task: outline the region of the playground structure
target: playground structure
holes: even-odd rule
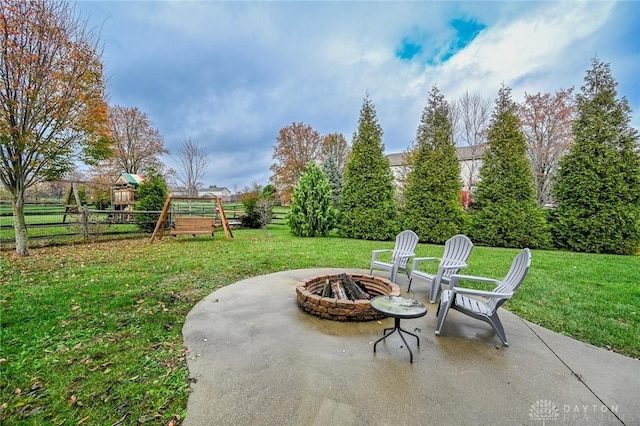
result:
[[[233,237],[230,227],[223,208],[221,199],[217,197],[207,198],[201,198],[177,196],[168,196],[161,212],[150,240],[150,244],[157,238],[161,240],[168,225],[169,235],[177,236],[178,235],[214,235],[216,224],[215,215],[219,216],[219,224],[223,227],[227,241]],[[173,201],[182,201],[204,203],[211,202],[215,202],[217,208],[214,208],[210,216],[201,215],[199,216],[193,215],[192,211],[188,210],[184,213],[171,211],[171,206]]]
[[[70,184],[63,201],[65,209],[62,222],[66,224],[67,218],[79,213],[88,213],[88,204],[100,205],[96,201],[96,193],[99,191],[108,191],[111,205],[111,209],[107,210],[98,207],[97,211],[103,212],[108,214],[107,219],[108,223],[135,223],[133,212],[135,188],[130,185],[126,188],[93,181],[67,180],[57,181],[63,184]],[[127,200],[124,202],[117,200]],[[79,195],[82,191],[83,196]]]
[[[83,208],[87,206],[82,204],[76,182],[70,182],[71,184],[64,201],[65,205],[65,213],[64,211],[62,222],[65,223],[67,218],[70,214],[77,213]]]

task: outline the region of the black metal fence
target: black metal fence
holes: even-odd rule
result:
[[[25,206],[25,218],[30,245],[37,246],[58,244],[70,242],[151,236],[161,211],[122,211],[93,209],[86,205],[71,210],[60,203],[30,203]],[[0,249],[11,249],[15,247],[15,239],[13,215],[10,203],[0,200]],[[185,215],[214,217],[217,223],[221,221],[213,203],[185,205],[177,204],[171,208],[170,217],[174,215],[184,216]],[[241,204],[230,204],[223,206],[228,223],[233,227],[240,227],[244,214]],[[276,210],[271,224],[284,225],[285,212]]]
[[[88,205],[69,209],[60,203],[30,203],[25,205],[25,219],[30,246],[52,245],[80,241],[95,241],[111,239],[151,236],[161,211],[124,211],[91,209]],[[13,214],[10,203],[0,200],[0,249],[11,249],[15,247],[15,234],[13,224]],[[201,216],[214,217],[217,223],[221,221],[213,203],[207,203],[202,205],[197,204],[172,206],[170,216]],[[228,223],[234,228],[241,227],[243,214],[242,205],[233,203],[223,206]],[[276,208],[271,224],[284,225],[285,209]]]

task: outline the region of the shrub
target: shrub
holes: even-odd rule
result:
[[[150,169],[146,175],[145,181],[140,184],[136,192],[136,201],[135,206],[136,210],[147,211],[158,211],[158,213],[147,213],[138,215],[136,220],[140,229],[146,232],[153,232],[162,209],[168,195],[168,190],[166,182],[163,176],[154,169]]]
[[[275,193],[275,189],[272,185],[262,186],[254,182],[252,189],[240,196],[240,202],[242,203],[245,213],[241,220],[244,227],[256,229],[264,227],[270,222],[273,217],[273,208]]]
[[[287,223],[294,235],[304,237],[327,236],[334,226],[336,221],[336,212],[332,205],[332,196],[330,184],[324,173],[314,162],[308,164],[307,168],[301,177],[293,192],[292,204],[286,218]]]

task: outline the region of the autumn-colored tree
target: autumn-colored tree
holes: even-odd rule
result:
[[[165,167],[160,159],[160,155],[170,152],[164,147],[164,141],[158,130],[154,128],[147,114],[134,107],[116,106],[109,106],[109,115],[111,131],[113,142],[113,155],[98,166],[101,173],[116,176],[123,172],[135,174],[142,174],[146,171],[152,169],[164,174]]]
[[[177,161],[180,167],[178,171],[178,181],[186,187],[188,197],[197,197],[199,187],[203,184],[199,181],[203,177],[207,162],[207,154],[203,146],[198,143],[193,141],[189,138],[183,140],[178,152],[178,156]]]
[[[300,122],[285,127],[280,130],[276,139],[278,144],[274,147],[273,158],[276,162],[271,165],[270,169],[273,173],[271,181],[279,191],[286,193],[290,193],[297,184],[300,177],[305,170],[309,161],[319,162],[321,159],[323,139],[320,134],[310,126]]]
[[[518,114],[520,118],[521,126],[527,140],[527,155],[531,163],[538,205],[543,206],[553,203],[551,191],[552,187],[552,180],[556,173],[560,159],[568,150],[573,140],[572,125],[575,118],[575,104],[572,94],[573,88],[565,90],[559,90],[553,95],[549,93],[525,94],[524,102],[518,105]]]
[[[453,102],[450,109],[451,113],[451,120],[453,128],[453,138],[456,146],[467,148],[470,160],[465,161],[462,165],[463,187],[467,192],[471,192],[475,188],[482,157],[486,146],[487,132],[490,116],[490,101],[477,93],[472,94],[466,92]],[[470,198],[466,198],[464,204],[465,209],[469,207],[468,202]]]
[[[460,186],[460,167],[452,137],[449,106],[437,87],[433,87],[429,95],[428,103],[423,112],[417,132],[414,150],[410,156],[412,168],[407,177],[407,184],[404,193],[405,202],[402,212],[402,221],[405,229],[412,229],[417,233],[421,241],[440,244],[463,230],[465,215],[459,200]]]
[[[0,8],[0,180],[11,196],[14,219],[16,251],[20,256],[28,255],[28,241],[24,215],[24,195],[26,189],[41,181],[57,179],[75,167],[78,160],[90,163],[109,155],[109,140],[108,117],[101,54],[97,37],[75,13],[74,8],[67,1],[53,0],[28,1],[20,0],[1,0]]]

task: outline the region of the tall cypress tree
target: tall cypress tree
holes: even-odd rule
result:
[[[470,210],[471,222],[470,237],[475,243],[500,247],[544,247],[548,245],[549,236],[543,211],[537,206],[531,168],[526,156],[526,139],[520,128],[515,104],[511,97],[511,89],[503,86],[499,91],[488,132],[488,149],[485,153],[480,171],[480,177],[474,197],[474,203]]]
[[[407,183],[404,195],[405,202],[402,216],[404,227],[415,231],[419,236],[421,241],[440,244],[452,236],[462,231],[464,223],[464,212],[460,200],[461,183],[460,178],[460,166],[452,136],[452,127],[449,115],[449,105],[435,85],[430,92],[428,103],[423,112],[417,132],[415,146],[411,157],[412,167],[407,177]]]
[[[378,122],[374,105],[367,95],[360,112],[358,130],[354,133],[351,154],[345,166],[343,185],[341,193],[339,234],[344,237],[374,240],[388,240],[394,238],[398,231],[397,216],[397,206],[395,198],[393,180],[389,160],[383,155],[382,128]]]
[[[617,99],[616,83],[611,74],[609,64],[593,59],[592,68],[588,70],[581,91],[577,96],[578,117],[573,128],[575,142],[567,156],[562,159],[553,190],[558,206],[553,216],[552,227],[553,242],[557,247],[575,251],[602,253],[635,254],[640,246],[640,158],[638,152],[638,132],[630,126],[631,110],[625,98]]]

